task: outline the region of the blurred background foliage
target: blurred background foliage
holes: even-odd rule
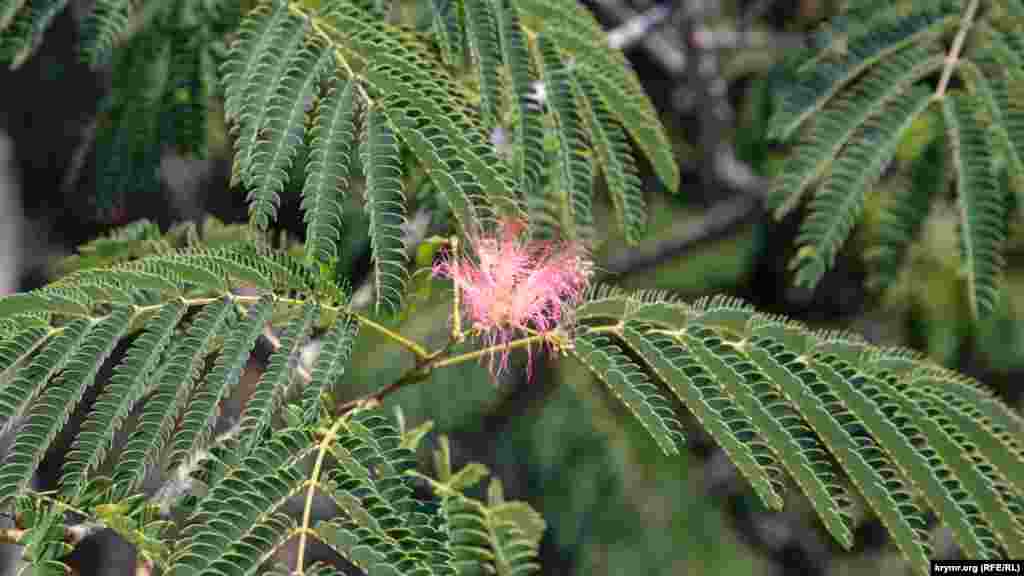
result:
[[[830,539],[800,495],[791,495],[785,513],[766,513],[732,467],[693,420],[685,422],[689,451],[668,460],[614,399],[572,360],[554,361],[536,354],[533,381],[525,379],[526,354],[516,353],[513,366],[495,388],[484,368],[470,363],[444,369],[386,399],[384,411],[400,410],[409,428],[432,420],[435,432],[450,436],[455,468],[476,460],[484,463],[500,478],[510,499],[525,500],[541,511],[548,525],[541,549],[545,575],[671,574],[901,574],[904,566],[877,521],[861,513],[854,552],[845,553]],[[702,177],[710,158],[698,87],[681,71],[667,69],[649,43],[635,42],[626,51],[668,126],[684,173],[681,195],[666,195],[647,166],[641,166],[649,212],[648,237],[640,247],[629,248],[613,228],[606,195],[595,204],[597,227],[608,235],[594,256],[605,281],[624,287],[667,290],[687,298],[723,293],[741,296],[765,311],[781,313],[819,327],[851,329],[875,343],[909,346],[946,365],[981,379],[1019,408],[1024,371],[1024,243],[1021,222],[1012,222],[1004,287],[997,312],[980,322],[971,319],[957,253],[954,210],[948,194],[932,205],[901,265],[889,267],[876,251],[879,208],[894,195],[946,185],[939,125],[926,119],[911,130],[881,182],[869,194],[864,218],[834,267],[813,293],[793,288],[789,268],[800,211],[776,223],[755,198],[748,215],[657,257],[655,265],[630,267],[637,257],[709,223],[717,206],[752,193],[726,180]],[[22,289],[73,269],[107,262],[111,242],[128,243],[135,255],[189,244],[249,241],[245,221],[244,193],[229,186],[231,148],[216,94],[184,81],[171,92],[180,97],[161,100],[151,129],[162,136],[135,159],[113,166],[118,139],[141,136],[117,133],[119,111],[106,107],[104,95],[127,89],[121,78],[137,60],[115,60],[94,74],[77,62],[73,50],[74,1],[46,38],[43,49],[22,69],[0,75],[0,85],[21,87],[3,91],[0,126],[13,140],[29,229]],[[710,0],[702,30],[756,32],[768,38],[762,46],[724,46],[714,51],[733,115],[716,136],[763,185],[787,153],[766,141],[765,126],[772,107],[773,66],[794,46],[785,42],[842,9],[839,0]],[[377,319],[411,338],[437,347],[447,339],[451,284],[428,277],[434,247],[426,245],[412,256],[418,267],[405,314]],[[367,331],[359,336],[348,377],[334,393],[342,401],[391,383],[413,363],[409,354]],[[350,194],[338,271],[357,291],[369,270],[366,222],[356,194]],[[201,151],[175,143],[177,131],[159,123],[168,107],[207,111]],[[587,4],[610,29],[653,6],[647,1],[588,0]],[[281,214],[277,242],[290,246],[302,240],[296,179],[292,179]],[[431,215],[422,238],[446,231],[446,217],[431,189],[409,191],[410,203]],[[688,23],[674,15],[656,29],[686,52]],[[207,75],[219,55],[215,49],[191,63],[167,59],[187,74]],[[408,23],[421,21],[428,1],[404,0],[395,12]],[[113,228],[141,218],[151,219],[80,247],[76,256],[56,259]],[[935,165],[930,177],[910,178],[909,166],[922,162]],[[239,14],[231,10],[201,34],[214,34]],[[84,86],[69,108],[56,107],[67,92]],[[420,447],[424,467],[430,468],[430,441]],[[694,2],[682,0],[671,6],[676,16]],[[192,26],[186,13],[167,26]],[[51,167],[82,164],[66,173]]]

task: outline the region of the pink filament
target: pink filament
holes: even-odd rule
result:
[[[502,223],[500,232],[493,236],[482,235],[469,240],[477,259],[476,263],[468,257],[448,254],[433,269],[434,275],[450,278],[461,292],[464,313],[483,336],[486,347],[506,345],[518,334],[530,328],[542,333],[550,331],[560,324],[565,307],[576,303],[588,283],[591,271],[587,254],[579,244],[567,242],[528,241],[519,237],[524,225],[518,221],[507,220]],[[505,349],[496,370],[494,364],[495,354],[491,354],[490,369],[493,379],[507,367],[509,351]],[[528,375],[532,378],[532,351],[528,349],[529,357]]]

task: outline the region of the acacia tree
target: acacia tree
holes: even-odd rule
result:
[[[178,574],[254,572],[264,566],[298,573],[435,574],[533,573],[544,522],[532,507],[505,500],[500,482],[492,481],[483,500],[466,494],[487,474],[478,464],[455,471],[443,439],[431,474],[416,470],[415,451],[426,432],[380,414],[383,399],[462,363],[485,360],[496,380],[514,349],[574,360],[607,386],[670,459],[678,456],[684,439],[679,414],[688,410],[727,454],[767,509],[781,510],[789,476],[827,530],[845,549],[853,546],[852,500],[862,497],[913,569],[925,573],[932,553],[925,513],[933,510],[968,558],[1024,557],[1022,418],[981,384],[904,350],[874,347],[852,334],[816,331],[723,296],[687,304],[667,293],[629,292],[598,282],[594,255],[607,233],[595,227],[595,177],[604,181],[618,230],[630,244],[643,238],[647,210],[637,164],[646,160],[665,189],[676,193],[680,176],[668,137],[632,69],[588,11],[570,0],[432,1],[416,19],[383,2],[273,0],[253,5],[181,0],[142,4],[102,0],[83,22],[81,52],[87,63],[110,66],[116,82],[96,128],[99,188],[109,201],[150,190],[163,147],[203,155],[212,118],[226,120],[233,150],[232,186],[246,191],[250,222],[230,227],[161,229],[138,222],[84,246],[45,287],[0,299],[0,419],[15,435],[0,468],[0,499],[18,526],[3,533],[39,571],[62,572],[61,558],[95,526],[110,527],[136,546],[142,565]],[[817,188],[799,239],[797,281],[812,285],[822,277],[860,216],[866,194],[919,121],[942,124],[909,154],[914,170],[932,170],[948,145],[961,222],[961,254],[972,311],[984,316],[996,303],[1007,207],[1021,189],[1024,140],[1017,92],[1024,88],[1024,4],[934,1],[896,7],[871,1],[822,26],[809,49],[783,64],[773,137],[805,136],[780,170],[775,203],[783,213],[807,190]],[[362,396],[347,395],[357,339],[367,332],[403,347],[414,359],[406,374]],[[7,2],[0,10],[0,52],[15,66],[26,61],[63,1]],[[410,293],[443,281],[451,298],[447,341],[435,348],[395,329],[394,317],[410,313]],[[892,271],[927,210],[929,190],[914,184],[887,206],[880,263]],[[344,220],[361,203],[372,255],[370,313],[356,306],[344,279]],[[55,491],[33,490],[30,478],[87,390],[98,389],[68,450]],[[236,389],[261,338],[273,349],[236,421],[214,434],[221,405]],[[305,232],[302,243],[281,243],[271,230],[288,195],[300,196]],[[407,217],[413,204],[447,222],[446,234],[412,243]],[[341,559],[309,562],[312,540],[325,544]],[[295,362],[310,338],[319,342],[315,362]]]

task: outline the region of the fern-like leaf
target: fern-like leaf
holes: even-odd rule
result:
[[[53,375],[64,369],[65,365],[80,346],[88,332],[89,322],[83,319],[77,319],[69,322],[57,333],[47,340],[48,344],[24,367],[19,371],[14,379],[6,383],[0,390],[0,426],[4,432],[20,417],[26,406],[34,400]]]
[[[952,386],[947,382],[933,374],[923,373],[916,377],[911,386],[915,389],[927,394],[940,403],[953,409],[947,412],[974,447],[988,459],[999,471],[1003,479],[1015,488],[1016,494],[1024,494],[1024,449],[1018,436],[995,421],[976,406],[954,391],[962,388],[962,386]]]
[[[326,96],[320,99],[317,105],[315,121],[311,133],[312,140],[306,179],[302,193],[302,208],[307,226],[306,239],[306,262],[328,263],[338,256],[338,242],[340,238],[342,207],[349,184],[349,169],[355,144],[355,122],[360,106],[359,96],[352,81],[341,85],[334,83]]]
[[[250,193],[251,206],[258,228],[265,229],[276,217],[276,209],[294,159],[303,141],[304,127],[307,108],[319,87],[321,71],[331,64],[332,53],[320,42],[312,42],[293,54],[284,77],[269,101],[265,112],[267,116],[257,134],[267,133],[266,137],[253,137],[251,151],[245,156],[244,140],[240,139],[243,144],[239,166],[244,174],[247,169],[251,169],[249,185],[255,187]]]
[[[991,533],[984,518],[977,514],[977,505],[962,490],[959,480],[940,481],[945,475],[943,470],[950,462],[949,455],[942,450],[943,446],[921,441],[919,429],[927,424],[906,425],[916,419],[904,413],[908,406],[882,382],[866,373],[856,373],[854,368],[832,357],[828,362],[840,378],[831,382],[836,386],[833,391],[860,421],[865,431],[891,454],[892,462],[904,477],[918,484],[929,504],[949,525],[964,551],[974,557],[991,557],[995,554],[994,543],[987,535]]]
[[[126,307],[118,307],[105,317],[94,321],[82,343],[68,361],[62,373],[55,382],[44,390],[29,412],[19,429],[14,442],[0,469],[0,502],[7,502],[24,489],[49,446],[66,422],[85,389],[92,384],[100,368],[128,327],[131,310]]]
[[[272,440],[261,446],[221,480],[215,483],[190,516],[182,533],[182,544],[172,559],[168,574],[175,576],[199,574],[218,574],[239,569],[245,572],[257,569],[262,561],[282,543],[289,533],[289,521],[276,514],[283,504],[301,489],[306,479],[297,464],[313,444],[309,435],[300,430],[291,429],[278,432]]]
[[[497,573],[515,576],[534,574],[540,571],[538,560],[540,541],[546,526],[542,517],[525,502],[505,501],[502,483],[496,478],[491,480],[488,490],[487,508],[488,525],[495,552]]]
[[[401,227],[406,223],[405,208],[405,197],[402,187],[402,168],[397,142],[385,116],[377,110],[369,110],[367,119],[366,138],[361,144],[361,152],[366,179],[365,208],[370,220],[369,234],[374,257],[374,280],[376,311],[397,310],[404,294],[407,273],[405,262],[407,256]]]
[[[444,499],[444,507],[452,533],[456,567],[460,575],[478,574],[484,571],[504,576],[534,574],[541,570],[536,558],[539,543],[539,535],[543,533],[544,522],[537,513],[520,502],[505,502],[500,498],[485,505],[457,493],[448,493]],[[492,496],[501,496],[492,488],[501,484],[492,479],[490,492]],[[450,487],[441,485],[439,490],[453,492]]]
[[[629,295],[613,289],[592,289],[577,312],[576,355],[589,353],[588,342],[613,336],[635,353],[640,365],[676,394],[725,450],[769,507],[782,507],[782,470],[788,470],[827,528],[845,548],[853,545],[853,521],[847,510],[851,499],[838,479],[841,469],[880,519],[916,572],[926,573],[930,551],[921,500],[952,530],[965,554],[993,559],[1018,547],[1024,524],[1021,486],[1014,475],[1024,467],[1024,451],[1013,435],[1024,429],[1024,421],[975,382],[902,351],[880,350],[849,334],[812,332],[785,319],[761,315],[740,301],[727,298],[706,299],[688,307],[656,293]]]
[[[999,102],[1002,108],[1002,114],[1009,143],[1012,148],[1010,152],[1015,170],[1010,175],[1011,183],[1017,195],[1017,206],[1024,206],[1024,75],[1019,69],[1010,67],[1005,69],[1006,78],[1002,80],[1000,86],[1001,92]]]
[[[82,26],[81,50],[85,61],[91,66],[96,67],[108,60],[116,42],[128,27],[130,14],[132,6],[130,0],[97,0],[92,11],[86,18]]]
[[[502,109],[501,99],[502,89],[499,73],[502,62],[502,55],[496,28],[496,19],[494,13],[494,3],[490,0],[462,0],[465,12],[466,35],[474,65],[477,71],[481,98],[481,112],[484,126],[492,130],[497,123],[499,114]]]
[[[205,306],[183,337],[176,341],[163,363],[152,377],[156,389],[144,406],[137,426],[132,432],[114,469],[113,482],[117,489],[117,494],[123,497],[131,493],[141,482],[148,468],[154,461],[167,440],[179,411],[198,376],[201,365],[215,338],[223,328],[233,310],[231,299],[225,298]]]
[[[270,157],[284,162],[293,146],[290,131],[297,130],[294,121],[289,121],[289,110],[296,106],[303,107],[307,101],[298,98],[308,79],[317,72],[315,55],[311,57],[313,46],[307,47],[305,41],[308,21],[280,7],[277,11],[286,13],[281,24],[266,33],[272,35],[261,53],[256,54],[257,62],[255,70],[242,80],[229,77],[233,70],[226,72],[226,83],[241,82],[245,90],[245,96],[240,105],[237,119],[238,135],[235,141],[236,153],[234,172],[236,178],[251,188],[248,198],[250,202],[250,219],[259,229],[265,229],[276,216],[276,210],[280,203],[279,193],[284,177],[280,167],[269,171],[263,162],[253,162],[264,130],[268,130],[275,138],[261,141],[279,153]],[[271,105],[277,92],[287,95],[283,101],[287,108]]]
[[[245,318],[240,320],[225,337],[224,346],[213,367],[193,392],[189,402],[181,416],[170,447],[169,468],[175,468],[203,444],[213,426],[219,404],[237,384],[257,338],[263,331],[273,312],[273,298],[265,296],[247,310]]]
[[[34,351],[45,342],[50,335],[50,331],[47,327],[27,322],[23,329],[13,329],[10,334],[4,334],[0,339],[0,378],[4,378]]]
[[[870,282],[876,289],[885,289],[896,280],[908,246],[917,236],[929,211],[931,198],[943,193],[947,183],[946,172],[946,141],[943,129],[931,139],[920,156],[913,161],[911,168],[911,181],[908,189],[895,191],[884,206],[880,219],[876,245],[865,253],[865,259],[870,263],[872,275]],[[942,117],[938,110],[931,109],[925,113],[929,119],[941,125]]]
[[[378,416],[361,413],[339,427],[338,437],[329,450],[340,466],[327,472],[327,493],[350,520],[340,524],[328,524],[326,538],[334,543],[335,549],[360,565],[386,563],[401,573],[450,574],[450,554],[444,541],[444,534],[431,526],[431,516],[438,513],[413,501],[409,477],[404,473],[415,464],[410,450],[400,447],[400,436]],[[372,549],[357,555],[346,543],[352,540],[353,535],[357,541],[366,542]]]
[[[1005,220],[1006,204],[1003,191],[996,185],[992,165],[992,143],[978,116],[978,102],[966,94],[950,94],[943,101],[943,112],[949,138],[953,151],[953,163],[957,176],[957,199],[960,217],[962,256],[962,262],[967,272],[968,296],[972,312],[976,315],[988,313],[993,309],[998,298],[998,280],[1003,265],[1002,246],[1005,236]]]
[[[141,396],[151,372],[156,368],[165,347],[169,344],[174,331],[187,309],[183,303],[171,302],[164,306],[145,332],[135,340],[125,357],[115,368],[113,375],[100,395],[75,439],[64,466],[60,484],[63,493],[74,497],[85,484],[89,472],[101,463],[115,436],[134,405]]]
[[[463,55],[463,31],[460,26],[462,0],[431,0],[432,14],[431,26],[437,37],[443,59],[447,65],[456,69],[462,65]]]
[[[311,423],[316,422],[320,414],[321,398],[323,393],[330,392],[345,372],[359,325],[347,316],[340,316],[322,340],[317,362],[314,366],[311,380],[304,388],[302,394],[302,408],[305,421]]]
[[[271,356],[267,367],[261,375],[256,387],[240,418],[240,430],[239,435],[242,440],[241,457],[246,456],[257,445],[271,424],[271,418],[292,378],[292,363],[304,343],[317,317],[317,305],[308,302],[286,327],[277,349]]]
[[[601,95],[605,106],[630,135],[643,153],[650,161],[658,177],[668,190],[675,193],[679,186],[679,168],[669,139],[652,104],[644,92],[638,77],[620,50],[609,49],[605,32],[591,13],[582,5],[572,0],[518,0],[517,4],[523,16],[541,20],[537,32],[543,32],[573,58],[579,74],[585,75]]]
[[[888,446],[886,440],[898,441],[895,433],[889,438],[877,440],[865,432],[866,426],[861,418],[881,416],[881,412],[871,412],[871,406],[860,403],[861,396],[846,396],[851,375],[843,372],[845,368],[835,356],[820,352],[813,355],[811,365],[813,372],[824,385],[810,388],[814,399],[832,418],[821,421],[833,432],[829,441],[830,450],[850,474],[855,484],[889,532],[897,546],[910,563],[919,569],[928,565],[928,558],[932,555],[921,510],[913,503],[909,485],[882,448]]]
[[[590,128],[589,132],[592,136],[593,146],[606,181],[619,227],[623,231],[627,244],[637,244],[645,231],[647,214],[640,180],[624,129],[611,115],[593,84],[585,76],[577,75],[576,79],[584,96],[586,120]]]
[[[516,143],[513,162],[516,172],[516,179],[525,198],[533,198],[540,194],[539,188],[544,164],[544,134],[541,120],[542,112],[540,105],[532,95],[537,72],[533,69],[531,54],[521,26],[519,12],[514,0],[497,0],[498,7],[499,35],[518,115],[515,127]]]
[[[737,354],[735,348],[724,340],[693,331],[682,337],[702,365],[722,383],[727,393],[735,399],[739,409],[748,415],[754,428],[760,432],[778,459],[802,489],[812,500],[825,525],[847,547],[852,546],[852,519],[844,510],[850,501],[843,488],[833,481],[836,472],[826,458],[824,448],[798,411],[793,409],[756,364],[748,360],[746,355]]]
[[[680,429],[680,425],[662,394],[649,380],[643,371],[624,354],[619,346],[604,336],[583,334],[574,339],[573,348],[574,356],[604,382],[608,384],[611,390],[639,420],[656,441],[665,454],[678,454],[678,446],[685,441]]]
[[[248,91],[262,80],[257,77],[262,58],[274,42],[294,31],[294,27],[299,23],[293,19],[289,19],[287,10],[282,9],[282,2],[273,3],[267,2],[256,6],[241,23],[237,36],[230,48],[228,57],[221,67],[224,87],[224,106],[226,118],[230,121],[237,121],[242,113],[245,100],[253,94]]]
[[[564,63],[557,45],[544,34],[538,37],[538,45],[543,63],[543,77],[550,100],[550,109],[555,120],[559,151],[559,178],[551,187],[551,197],[545,200],[550,204],[548,208],[565,237],[591,244],[594,236],[591,200],[593,173],[593,162],[589,152],[589,141],[578,111],[580,98],[574,77],[575,70]]]
[[[842,243],[846,240],[862,212],[865,189],[875,182],[894,155],[903,133],[913,121],[930,104],[931,94],[925,87],[917,87],[904,98],[886,108],[879,116],[871,120],[856,140],[850,143],[837,160],[824,184],[810,205],[810,214],[803,223],[797,241],[801,246],[794,264],[799,267],[795,280],[797,284],[813,287],[833,264]]]
[[[757,440],[748,417],[736,407],[732,399],[697,360],[674,338],[654,331],[643,335],[635,329],[622,333],[630,347],[640,355],[660,380],[668,386],[719,444],[751,484],[765,505],[772,509],[782,509],[782,486],[778,479],[778,470],[763,443]]]
[[[992,466],[983,458],[970,455],[973,446],[965,443],[962,431],[945,414],[947,407],[936,404],[935,399],[908,389],[902,398],[897,396],[902,408],[913,418],[920,421],[919,427],[936,455],[958,478],[956,485],[949,481],[943,482],[947,489],[965,491],[959,502],[959,515],[974,524],[976,539],[989,546],[989,550],[979,551],[980,557],[993,557],[998,555],[996,544],[1015,558],[1024,551],[1024,538],[1019,521],[1012,518],[1012,511],[1003,500],[999,487],[999,480],[986,472]],[[960,544],[962,550],[973,556],[975,552],[966,552],[972,547],[973,542]],[[949,523],[955,527],[957,520],[950,519]]]
[[[684,325],[692,319],[694,311],[690,305],[665,292],[651,290],[647,291],[627,292],[605,284],[595,284],[585,292],[580,304],[573,314],[577,322],[584,322],[604,320],[620,321],[636,321],[654,325],[667,329],[672,329]]]
[[[932,54],[932,46],[913,45],[892,55],[867,71],[862,79],[848,90],[842,93],[813,119],[813,126],[805,140],[791,152],[773,185],[771,203],[776,206],[775,217],[780,219],[796,205],[797,201],[814,182],[827,174],[835,158],[863,124],[871,117],[880,114],[892,100],[906,97],[907,87],[922,77],[938,69],[943,63],[943,57]]]
[[[1021,120],[1019,106],[1012,101],[1011,86],[1020,81],[1020,74],[1013,64],[1006,66],[1008,59],[996,49],[976,55],[974,59],[961,62],[958,68],[970,92],[977,102],[979,110],[984,110],[986,117],[982,118],[989,133],[987,137],[991,144],[995,146],[993,157],[1001,157],[1005,159],[1010,190],[1024,195],[1024,156],[1021,156],[1022,148],[1014,140],[1020,138]]]
[[[827,58],[804,63],[788,80],[787,89],[781,93],[779,105],[772,118],[769,134],[772,138],[787,139],[809,117],[820,110],[834,96],[867,69],[908,46],[923,46],[942,33],[946,26],[960,18],[961,3],[943,0],[916,3],[911,13],[898,13],[894,10],[886,10],[871,21],[869,26],[858,27],[852,37],[846,37],[844,48],[829,53]]]
[[[444,194],[464,232],[472,233],[492,225],[498,219],[494,199],[511,201],[510,187],[502,171],[496,169],[502,165],[488,145],[479,145],[469,140],[465,126],[455,122],[454,110],[446,109],[444,91],[411,62],[383,55],[376,59],[376,66],[367,73],[371,80],[379,88],[395,93],[388,103],[388,115],[394,118],[395,127],[420,160],[426,165],[428,173],[437,186]],[[507,210],[515,211],[515,207],[506,206]]]

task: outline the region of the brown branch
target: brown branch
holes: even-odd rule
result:
[[[653,247],[630,249],[612,257],[603,269],[612,275],[619,275],[650,268],[694,249],[707,242],[722,238],[743,224],[760,215],[763,209],[760,197],[740,194],[713,205],[704,215],[703,221],[687,228],[684,233],[655,243]]]
[[[380,405],[385,397],[407,386],[427,379],[432,371],[433,367],[433,362],[426,362],[422,366],[418,366],[410,370],[396,381],[371,393],[349,401],[340,403],[336,406],[334,413],[336,417],[341,417],[358,408],[370,409]]]

